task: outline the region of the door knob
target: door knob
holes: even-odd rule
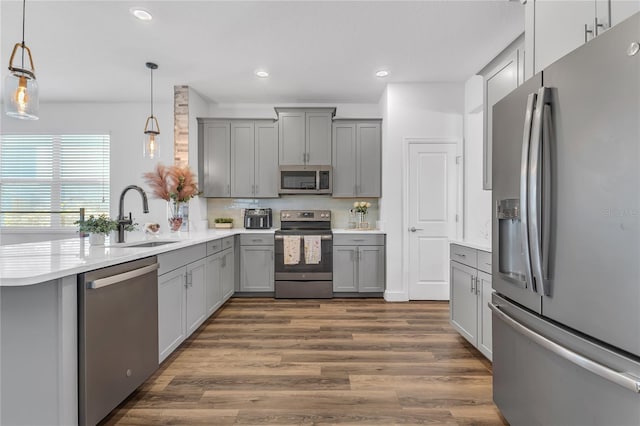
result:
[[[413,227],[409,228],[410,233],[411,232],[414,232],[424,230],[422,229],[416,228],[412,226]]]

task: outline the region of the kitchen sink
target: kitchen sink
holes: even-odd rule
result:
[[[148,241],[134,243],[126,244],[125,243],[124,247],[155,247],[178,242],[178,241],[173,240],[171,241]]]

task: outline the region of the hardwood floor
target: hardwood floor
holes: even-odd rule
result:
[[[491,364],[448,325],[448,303],[438,302],[387,303],[378,299],[285,300],[235,298],[231,300],[165,361],[155,374],[102,422],[108,425],[154,424],[255,425],[325,425],[332,424],[373,425],[441,424],[454,425],[497,425],[506,424],[492,401]]]

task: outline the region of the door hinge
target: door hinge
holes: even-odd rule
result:
[[[462,156],[456,156],[456,161],[455,159],[456,164],[461,164],[462,162]]]
[[[459,222],[459,216],[457,213],[455,216],[455,222]]]

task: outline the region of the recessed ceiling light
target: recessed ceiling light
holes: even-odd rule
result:
[[[375,73],[376,77],[383,78],[383,77],[387,77],[389,74],[389,72],[385,70],[380,70]]]
[[[153,19],[153,18],[150,12],[142,8],[137,8],[135,7],[130,9],[130,13],[136,17],[138,19],[144,21],[149,21]]]
[[[269,77],[269,73],[267,71],[261,70],[257,70],[256,72],[255,70],[255,75],[260,78],[265,78]]]

